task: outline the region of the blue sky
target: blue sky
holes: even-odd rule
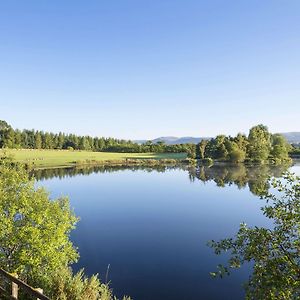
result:
[[[0,119],[4,119],[17,128],[33,128],[56,132],[62,131],[75,133],[136,139],[170,135],[179,136],[211,136],[221,133],[233,135],[240,131],[248,132],[249,127],[259,123],[267,125],[272,132],[300,131],[300,1],[253,0],[248,1],[130,0],[108,1],[45,0],[27,1],[2,0],[0,4]]]

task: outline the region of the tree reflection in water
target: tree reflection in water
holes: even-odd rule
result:
[[[281,177],[283,173],[287,171],[290,165],[281,165],[277,166],[271,165],[254,165],[248,166],[244,164],[218,164],[211,166],[201,166],[194,168],[189,168],[189,174],[190,180],[194,181],[196,178],[204,182],[213,181],[220,187],[234,184],[240,188],[244,188],[248,185],[249,189],[253,194],[261,196],[261,193],[266,192],[270,187],[268,179],[271,177]]]
[[[184,165],[180,167],[171,165],[167,166],[162,165],[158,166],[152,166],[148,167],[142,166],[98,166],[82,167],[60,168],[38,169],[31,172],[31,176],[33,176],[38,180],[50,179],[56,177],[60,179],[80,175],[88,175],[94,173],[106,173],[129,170],[134,171],[142,170],[148,172],[165,172],[172,169],[180,169],[188,171],[188,176],[191,181],[198,179],[204,182],[213,181],[220,187],[235,184],[240,188],[244,188],[248,185],[251,192],[256,195],[259,195],[269,189],[268,177],[281,177],[284,172],[286,172],[289,166],[285,165],[277,166],[267,165],[247,166],[243,164],[220,164],[211,166],[188,166]]]

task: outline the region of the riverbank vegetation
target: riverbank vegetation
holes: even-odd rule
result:
[[[266,126],[262,125],[257,125],[250,129],[248,136],[239,133],[236,137],[222,135],[218,135],[217,137],[210,140],[203,140],[195,146],[194,152],[192,153],[193,157],[209,163],[214,160],[219,161],[228,161],[236,163],[244,162],[253,163],[274,163],[276,164],[290,161],[289,153],[292,149],[291,145],[286,140],[281,134],[271,134]]]
[[[0,165],[0,267],[11,273],[17,274],[20,279],[35,287],[42,287],[45,294],[52,299],[63,300],[67,299],[82,300],[110,300],[115,299],[109,286],[101,282],[97,275],[87,278],[82,270],[75,275],[70,268],[71,264],[77,261],[79,255],[69,238],[71,232],[79,221],[70,207],[69,200],[64,197],[50,201],[49,193],[42,188],[36,188],[34,180],[29,178],[27,170],[21,165],[13,163],[10,159],[1,157]],[[20,299],[27,299],[21,293]]]
[[[250,227],[242,223],[237,233],[234,237],[224,239],[220,241],[210,241],[209,246],[213,248],[216,254],[220,254],[226,252],[231,254],[227,266],[219,265],[217,271],[210,274],[214,277],[222,277],[229,274],[231,270],[239,268],[244,264],[248,262],[253,262],[253,273],[245,285],[246,293],[246,299],[260,299],[273,300],[300,299],[300,282],[299,278],[300,270],[300,249],[299,245],[300,219],[300,178],[286,172],[282,179],[274,179],[269,182],[273,189],[272,192],[266,191],[261,194],[261,198],[265,200],[266,204],[262,209],[263,214],[273,222],[272,228],[256,227],[258,226]]]

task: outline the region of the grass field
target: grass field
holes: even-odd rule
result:
[[[13,159],[19,162],[27,163],[35,167],[55,167],[70,166],[82,163],[90,162],[99,163],[106,161],[119,161],[129,159],[182,159],[186,158],[186,154],[182,153],[118,153],[100,152],[78,151],[59,150],[15,149],[8,149],[6,150],[0,150],[0,154],[3,154],[5,152],[13,157]]]

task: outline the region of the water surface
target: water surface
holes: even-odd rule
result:
[[[270,226],[270,221],[263,216],[259,208],[264,205],[258,196],[261,190],[268,189],[267,176],[280,177],[287,167],[269,167],[265,166],[248,168],[244,166],[224,166],[185,168],[118,168],[108,167],[85,169],[47,170],[36,173],[40,185],[44,186],[51,191],[51,197],[68,195],[75,212],[80,218],[77,228],[72,233],[71,237],[75,245],[79,248],[80,260],[74,267],[75,271],[84,267],[87,274],[99,273],[102,280],[106,281],[106,273],[109,265],[108,279],[111,283],[115,293],[119,296],[126,294],[138,300],[152,299],[243,299],[242,283],[247,280],[251,270],[251,265],[246,266],[224,279],[212,279],[208,273],[216,269],[216,265],[225,261],[226,257],[216,256],[206,244],[209,239],[218,240],[235,234],[241,222],[258,226]],[[300,174],[300,168],[297,164],[291,170]]]

